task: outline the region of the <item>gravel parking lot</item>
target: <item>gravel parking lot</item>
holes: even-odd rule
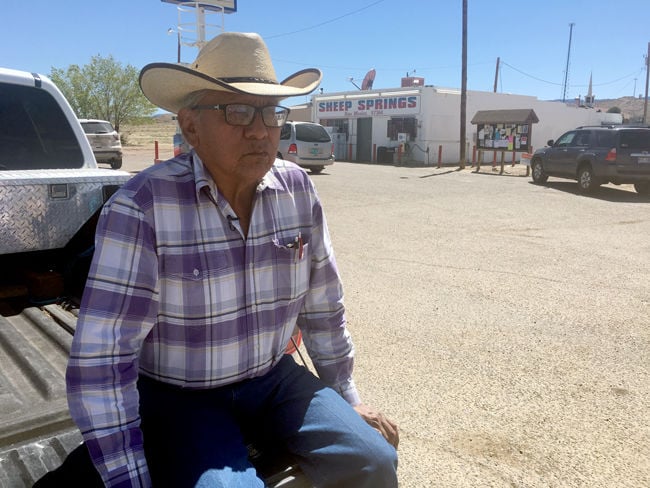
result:
[[[400,487],[649,487],[650,478],[650,199],[637,195],[630,186],[605,186],[592,196],[578,196],[575,182],[550,179],[548,186],[534,186],[521,167],[507,167],[504,175],[495,174],[488,165],[477,174],[470,169],[380,166],[338,162],[313,179],[323,200],[345,287],[349,324],[357,349],[356,380],[365,401],[385,411],[401,425]],[[124,169],[130,169],[128,154]]]

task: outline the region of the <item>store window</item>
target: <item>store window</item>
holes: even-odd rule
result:
[[[417,119],[414,117],[399,118],[395,117],[388,120],[387,131],[387,137],[392,141],[398,141],[398,133],[407,133],[409,136],[409,140],[415,140],[417,133]]]
[[[321,119],[319,123],[325,127],[335,127],[334,133],[345,133],[347,138],[349,134],[349,126],[348,119]]]

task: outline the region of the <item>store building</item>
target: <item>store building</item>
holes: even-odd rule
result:
[[[311,120],[330,128],[337,141],[336,160],[367,162],[410,162],[429,164],[446,163],[458,163],[460,156],[460,90],[418,85],[424,85],[422,78],[417,78],[418,84],[403,78],[401,88],[315,94],[311,98]],[[549,139],[555,139],[564,132],[578,126],[622,123],[622,115],[605,113],[583,106],[570,106],[561,102],[539,101],[537,97],[488,92],[468,91],[466,100],[467,140],[466,157],[469,162],[476,153],[477,127],[470,122],[477,112],[491,110],[521,109],[532,110],[540,118],[527,147],[533,149],[543,147]],[[506,133],[511,127],[495,127]],[[518,161],[520,156],[515,149],[515,155]],[[341,147],[345,147],[345,154],[341,154]]]

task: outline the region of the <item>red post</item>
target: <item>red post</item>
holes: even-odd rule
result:
[[[494,169],[496,167],[497,157],[497,152],[495,149],[493,152],[493,160],[492,165]]]
[[[438,163],[437,167],[439,168],[441,167],[442,159],[442,145],[439,145],[438,150]]]
[[[512,156],[512,165],[514,168],[516,161],[516,153],[513,149]]]
[[[154,142],[154,148],[155,152],[154,159],[154,163],[156,164],[162,161],[159,158],[159,147],[158,142],[156,139]]]
[[[526,168],[526,176],[528,176],[530,175],[530,171],[531,167],[530,163],[528,164]],[[534,148],[531,146],[529,150],[529,153],[532,155],[534,152]]]
[[[401,165],[402,159],[402,145],[400,144],[398,144],[398,149],[397,153],[398,159],[398,165]]]

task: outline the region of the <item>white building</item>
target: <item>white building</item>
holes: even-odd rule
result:
[[[460,90],[439,88],[432,86],[407,86],[403,88],[312,94],[311,120],[328,127],[335,133],[335,152],[337,160],[373,162],[396,162],[398,153],[402,160],[427,164],[448,163],[458,163],[460,156]],[[549,139],[555,139],[566,131],[582,125],[622,124],[622,115],[605,113],[592,108],[569,106],[561,102],[540,101],[536,97],[488,92],[468,91],[466,101],[466,158],[469,163],[474,156],[478,128],[470,123],[477,111],[515,109],[532,109],[540,120],[532,129],[529,145],[533,148],[543,147]]]

